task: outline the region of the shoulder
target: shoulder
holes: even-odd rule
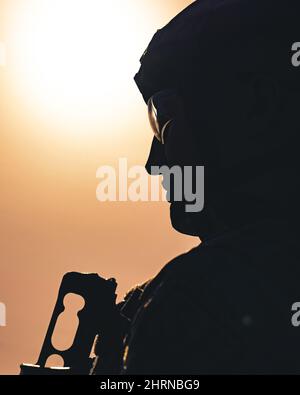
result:
[[[257,363],[261,356],[273,352],[274,344],[281,344],[284,349],[292,350],[286,336],[290,329],[289,305],[282,302],[282,290],[274,288],[274,282],[269,270],[262,270],[263,259],[258,259],[260,251],[249,252],[246,248],[242,250],[234,246],[209,244],[205,244],[177,257],[168,263],[156,277],[148,283],[143,293],[139,310],[132,323],[125,362],[129,367],[129,372],[145,372],[149,371],[166,373],[166,367],[170,367],[170,372],[184,371],[193,372],[195,367],[200,371],[216,371],[217,367],[222,367],[222,373],[232,360],[238,361],[240,352],[248,354],[250,363],[252,353]],[[173,359],[177,364],[172,364]]]
[[[233,333],[229,330],[220,313],[220,306],[216,303],[211,304],[211,297],[208,291],[206,297],[202,296],[210,286],[201,275],[200,267],[209,267],[213,254],[206,255],[206,249],[199,247],[172,260],[146,287],[140,308],[132,323],[124,360],[124,369],[131,373],[143,373],[147,372],[158,373],[192,372],[199,367],[199,352],[205,353],[205,365],[208,366],[208,360],[222,345],[233,349],[234,338]],[[211,358],[212,364],[215,359]]]
[[[164,332],[167,336],[171,327],[177,334],[181,325],[183,330],[187,330],[186,321],[190,322],[189,328],[199,328],[199,324],[214,317],[213,321],[217,320],[220,315],[220,303],[226,307],[233,304],[231,295],[240,293],[233,291],[234,285],[229,283],[234,278],[226,263],[228,254],[224,251],[200,245],[188,252],[180,255],[169,262],[154,279],[148,282],[144,289],[140,299],[140,306],[133,322],[133,332],[147,333],[151,337],[156,335],[161,337]],[[208,316],[204,317],[208,311]]]
[[[149,282],[144,292],[141,307],[136,317],[136,326],[145,325],[145,329],[152,326],[155,321],[160,329],[166,326],[166,331],[171,327],[175,328],[179,323],[189,321],[198,329],[202,326],[204,322],[223,327],[224,333],[227,327],[231,332],[234,327],[238,332],[254,320],[260,323],[272,320],[268,316],[274,313],[272,305],[275,309],[271,286],[268,286],[265,280],[247,253],[242,253],[223,247],[210,246],[203,244],[175,258],[166,265],[156,278]],[[182,325],[183,330],[186,330],[186,326]]]
[[[239,254],[236,250],[212,245],[201,244],[186,253],[180,255],[169,262],[153,280],[149,282],[147,288],[151,288],[154,293],[164,293],[168,290],[176,289],[176,294],[179,287],[186,288],[189,293],[195,288],[198,292],[202,289],[206,288],[218,283],[218,288],[222,288],[222,284],[229,286],[233,279],[233,277],[238,278],[242,281],[255,276],[248,254]]]

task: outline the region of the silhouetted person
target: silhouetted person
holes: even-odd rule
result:
[[[185,202],[171,202],[171,218],[174,228],[183,233],[199,236],[202,242],[197,248],[174,259],[152,280],[129,296],[122,313],[131,319],[124,354],[123,374],[166,374],[299,373],[300,330],[292,325],[292,304],[300,300],[299,181],[298,136],[299,132],[298,111],[300,100],[300,70],[292,66],[292,44],[300,39],[299,17],[300,11],[299,1],[253,0],[200,0],[193,3],[166,26],[157,32],[141,60],[141,68],[135,79],[146,103],[154,106],[152,124],[156,135],[146,167],[151,174],[151,165],[181,166],[205,166],[205,207],[200,213],[186,213]],[[149,239],[149,248],[156,248]]]

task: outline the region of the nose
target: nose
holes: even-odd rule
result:
[[[167,165],[167,163],[164,150],[164,146],[154,137],[152,143],[148,159],[145,166],[146,170],[147,171],[149,175],[158,175],[161,173],[154,168],[155,167],[161,167]]]

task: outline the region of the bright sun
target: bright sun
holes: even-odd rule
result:
[[[17,3],[12,11],[13,17],[10,24],[11,53],[13,62],[15,81],[21,96],[25,97],[26,105],[39,112],[47,119],[57,119],[62,123],[91,124],[100,119],[111,117],[116,111],[116,102],[120,102],[120,97],[132,82],[132,78],[137,66],[138,52],[135,28],[136,13],[131,2],[123,0],[27,0]]]

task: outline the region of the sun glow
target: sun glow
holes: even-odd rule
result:
[[[25,105],[51,123],[76,126],[91,125],[107,120],[122,110],[120,97],[126,89],[126,100],[130,102],[130,85],[138,64],[137,60],[141,50],[136,36],[137,12],[130,1],[115,0],[21,0],[12,6],[9,37],[11,42],[10,54],[12,63],[14,85],[16,86],[19,97],[23,98]]]

